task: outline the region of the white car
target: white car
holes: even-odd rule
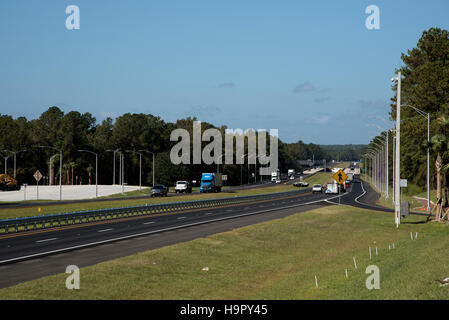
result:
[[[275,182],[276,184],[280,184],[282,181],[279,179],[278,178]]]
[[[312,189],[312,193],[316,193],[317,192],[322,193],[323,191],[322,185],[318,184],[315,184]]]

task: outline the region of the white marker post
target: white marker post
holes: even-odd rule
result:
[[[316,274],[315,276],[315,280],[316,288],[318,288],[318,282]]]
[[[357,265],[355,257],[353,257],[353,261],[354,263],[355,269],[357,269]]]
[[[372,258],[371,247],[369,247],[369,255],[371,261]]]
[[[346,268],[345,271],[346,279],[348,279],[348,271]]]

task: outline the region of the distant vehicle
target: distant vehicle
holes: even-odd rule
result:
[[[153,197],[159,196],[163,196],[167,197],[168,195],[168,188],[164,185],[156,185],[152,188],[151,195]]]
[[[222,174],[220,173],[203,173],[201,178],[200,193],[213,192],[221,192],[221,188],[223,184],[222,178]]]
[[[351,181],[347,180],[345,182],[345,189],[348,189],[350,187]]]
[[[295,170],[293,169],[288,169],[288,177],[290,180],[294,180],[295,178]]]
[[[279,179],[278,178],[275,182],[276,184],[280,184],[282,181]]]
[[[20,190],[20,187],[15,179],[6,174],[0,174],[0,190],[3,191],[15,191]]]
[[[339,193],[338,188],[338,184],[336,183],[328,183],[327,186],[326,194],[337,194]]]
[[[292,185],[295,187],[306,187],[310,185],[306,182],[300,181],[301,182],[296,182]]]
[[[316,193],[317,192],[321,193],[323,192],[323,188],[321,184],[315,184],[312,189],[312,193]]]
[[[276,171],[272,172],[271,178],[272,176],[271,181],[274,183],[276,183],[277,180],[280,179],[280,171],[279,169]]]
[[[175,192],[178,193],[192,193],[192,188],[191,184],[187,181],[177,181],[175,187]]]

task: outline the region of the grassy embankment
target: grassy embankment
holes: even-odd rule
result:
[[[419,223],[426,219],[422,217],[408,217],[398,231],[394,226],[393,217],[389,214],[354,208],[331,206],[215,235],[102,263],[81,269],[80,290],[68,290],[64,287],[67,274],[51,276],[0,290],[1,299],[449,299],[449,286],[441,287],[435,280],[449,276],[449,259],[446,253],[449,243],[448,226],[434,223]],[[368,290],[364,284],[368,276],[365,272],[367,265],[377,265],[380,271],[380,290]],[[417,239],[410,240],[410,231],[415,236],[418,231]],[[369,247],[372,247],[372,259],[369,258]],[[315,275],[318,280],[318,288],[315,287]],[[358,269],[354,265],[353,258],[355,256]],[[349,278],[344,277],[347,268]],[[374,254],[377,246],[379,255]],[[202,271],[207,266],[210,271]]]
[[[423,203],[417,200],[415,197],[418,197],[423,199],[427,199],[427,190],[420,187],[414,184],[408,184],[408,188],[402,188],[402,201],[408,201],[410,205],[410,209],[423,208]],[[394,204],[392,202],[393,189],[390,184],[389,191],[389,198],[387,199],[383,193],[376,203],[380,205],[389,208],[394,208]],[[371,188],[380,193],[380,191],[372,183],[367,180],[364,175],[360,175],[365,184],[370,184]],[[430,200],[436,203],[436,190],[431,188],[430,193]]]

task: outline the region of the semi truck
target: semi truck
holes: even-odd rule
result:
[[[201,178],[200,193],[215,192],[221,192],[221,188],[223,184],[222,175],[221,173],[203,173]]]

